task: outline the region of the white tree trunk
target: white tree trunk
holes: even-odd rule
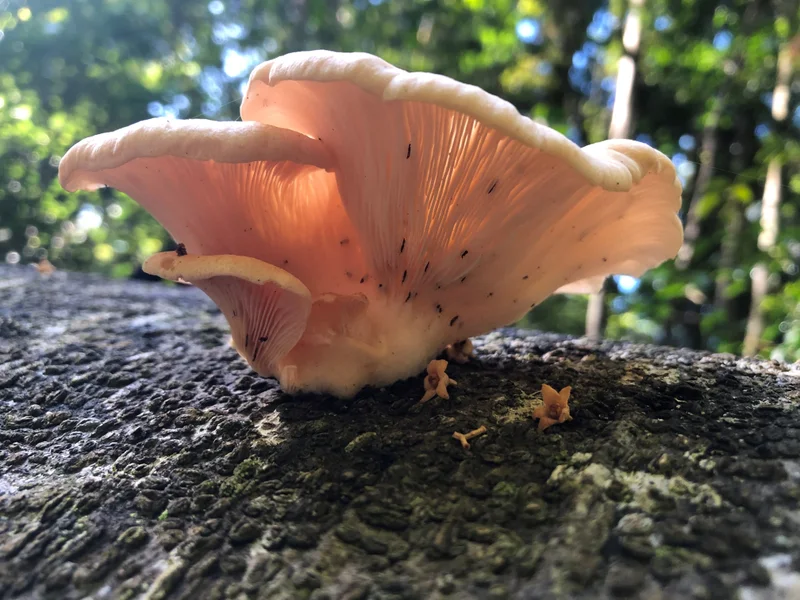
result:
[[[760,223],[761,229],[758,240],[758,249],[768,255],[771,254],[778,242],[780,209],[782,185],[782,163],[777,156],[770,160],[763,192]],[[758,353],[764,329],[763,301],[769,290],[769,270],[766,261],[759,261],[751,271],[751,301],[742,353],[746,356],[752,356]],[[789,112],[790,90],[794,49],[800,42],[800,35],[791,42],[785,44],[779,52],[776,81],[772,101],[772,116],[776,124],[785,121]]]
[[[639,51],[641,36],[641,9],[645,0],[629,0],[628,11],[623,31],[622,41],[625,52],[618,62],[614,101],[609,129],[608,138],[629,138],[632,129],[633,107],[633,93],[636,70],[636,57]],[[599,339],[603,334],[605,327],[605,291],[590,296],[586,317],[586,336],[592,339]]]

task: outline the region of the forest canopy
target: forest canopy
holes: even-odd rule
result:
[[[524,320],[527,327],[578,334],[588,330],[596,335],[793,360],[800,359],[800,109],[799,105],[800,7],[796,0],[335,0],[0,0],[0,260],[13,264],[36,263],[46,258],[60,269],[93,271],[117,277],[137,276],[143,258],[174,245],[160,225],[129,198],[111,189],[69,194],[57,182],[58,161],[72,144],[87,136],[153,117],[235,119],[248,72],[261,61],[292,51],[317,48],[374,53],[404,69],[438,72],[476,85],[513,103],[519,111],[584,145],[612,137],[627,137],[652,145],[672,158],[685,189],[681,210],[687,238],[678,257],[638,278],[617,277],[607,281],[605,293],[591,297],[556,296],[537,308]]]

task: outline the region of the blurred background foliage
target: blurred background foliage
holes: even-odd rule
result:
[[[111,190],[67,195],[57,183],[57,165],[66,149],[80,138],[154,116],[236,119],[242,87],[252,67],[270,57],[297,50],[318,48],[372,52],[406,69],[435,71],[475,84],[514,103],[521,112],[564,133],[580,145],[608,137],[612,111],[623,93],[630,109],[624,134],[659,148],[673,159],[685,187],[683,217],[687,226],[687,242],[679,259],[653,270],[640,280],[623,277],[608,281],[600,332],[610,337],[796,360],[800,357],[800,201],[800,110],[798,106],[798,0],[147,0],[0,0],[0,261],[25,264],[47,258],[60,269],[96,271],[117,277],[137,276],[140,260],[171,243],[160,226],[127,197]],[[524,320],[528,327],[583,334],[587,298],[559,296],[547,301]],[[630,89],[619,88],[625,59],[634,72]],[[787,95],[786,111],[777,110]]]

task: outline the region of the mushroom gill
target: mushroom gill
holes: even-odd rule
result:
[[[301,281],[286,271],[253,258],[233,255],[178,255],[172,252],[162,252],[149,257],[142,266],[145,272],[169,280],[193,284],[209,296],[221,310],[230,326],[234,347],[253,369],[262,375],[281,376],[280,360],[296,345],[304,333],[311,308],[311,293]]]

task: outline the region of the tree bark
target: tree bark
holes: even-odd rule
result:
[[[447,371],[459,382],[447,399],[420,404],[423,375],[380,389],[367,389],[349,402],[321,396],[287,397],[272,380],[257,377],[228,345],[229,331],[217,308],[196,289],[59,272],[44,278],[33,269],[0,267],[0,597],[10,600],[79,600],[85,598],[209,599],[374,598],[599,598],[790,598],[791,572],[768,571],[776,556],[800,552],[796,466],[800,453],[800,370],[776,363],[652,346],[588,341],[508,329],[476,339],[476,356],[464,365],[450,364]],[[540,432],[533,417],[542,384],[571,387],[571,420]],[[466,449],[452,435],[487,427]]]

